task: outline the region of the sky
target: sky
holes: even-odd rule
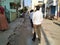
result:
[[[27,6],[31,6],[32,2],[32,0],[24,0],[24,5]],[[40,1],[44,1],[42,0],[37,0]]]
[[[24,0],[24,5],[26,6],[30,6],[31,4],[31,0]]]

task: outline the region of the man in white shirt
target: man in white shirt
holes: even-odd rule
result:
[[[34,12],[32,20],[33,21],[34,31],[33,39],[31,40],[35,41],[36,37],[36,34],[37,32],[39,43],[41,39],[41,33],[40,29],[41,31],[41,26],[43,19],[43,17],[42,8],[38,6],[36,6],[36,12]]]

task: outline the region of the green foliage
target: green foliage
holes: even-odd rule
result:
[[[28,10],[27,7],[24,7],[23,10],[25,12]]]
[[[23,13],[23,9],[22,9],[18,11],[21,13]]]
[[[21,13],[26,12],[28,10],[27,7],[25,7],[19,11]]]

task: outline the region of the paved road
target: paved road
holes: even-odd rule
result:
[[[59,44],[60,40],[60,26],[57,24],[60,24],[58,21],[54,20],[52,20],[44,19],[43,26],[45,30],[44,31],[46,35],[47,39],[48,38],[50,45],[60,45],[60,42]]]
[[[10,23],[9,24],[9,29],[5,31],[0,31],[0,45],[6,45],[9,40],[8,39],[9,36],[14,33],[15,28],[19,25],[21,25],[24,19],[22,18],[17,18],[16,20]]]
[[[9,39],[11,41],[9,43],[12,45],[38,45],[38,41],[37,38],[35,42],[32,41],[32,30],[29,18],[30,17],[26,16],[24,24],[23,22],[21,26],[20,24],[15,30],[13,35],[11,35]],[[55,22],[47,19],[44,19],[41,32],[41,44],[39,45],[60,45],[59,41],[60,43],[60,26],[57,25],[52,22]]]

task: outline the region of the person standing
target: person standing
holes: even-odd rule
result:
[[[33,36],[32,41],[35,41],[36,37],[36,33],[37,33],[39,42],[41,41],[41,25],[43,20],[43,16],[42,9],[40,6],[36,6],[36,10],[33,15],[32,21],[33,21],[34,32]]]
[[[4,31],[8,29],[9,28],[7,20],[5,16],[5,12],[4,14],[5,11],[3,7],[1,5],[0,7],[0,31]]]

